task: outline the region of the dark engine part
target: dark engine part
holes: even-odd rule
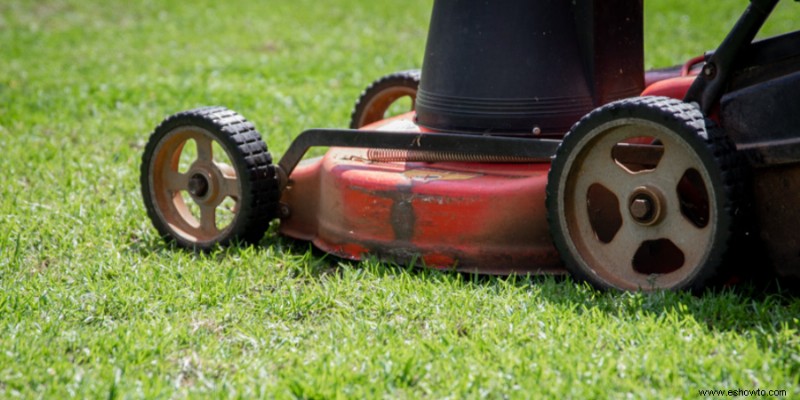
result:
[[[738,149],[746,154],[751,164],[756,167],[800,162],[800,88],[800,31],[755,42],[745,49],[732,76],[727,93],[722,96],[720,117],[721,122],[730,138],[736,143]]]
[[[643,46],[643,0],[591,0],[572,2],[557,0],[507,0],[501,6],[493,2],[480,2],[468,0],[435,0],[416,105],[418,124],[432,130],[504,134],[549,134],[562,135],[581,117],[595,108],[613,100],[639,95],[644,87]]]

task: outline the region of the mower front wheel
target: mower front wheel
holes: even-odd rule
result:
[[[720,279],[729,271],[722,266],[729,242],[738,226],[741,177],[736,175],[740,168],[733,144],[696,107],[677,100],[661,97],[642,97],[613,102],[592,112],[579,121],[565,137],[556,154],[548,177],[547,194],[548,219],[555,244],[572,275],[602,289],[641,290],[699,290],[712,281]]]
[[[269,150],[254,126],[239,114],[222,107],[205,107],[179,113],[166,118],[150,136],[142,159],[140,180],[145,207],[154,226],[162,236],[182,247],[205,250],[237,240],[254,243],[261,239],[271,220],[277,216],[277,206],[280,195],[278,180]]]

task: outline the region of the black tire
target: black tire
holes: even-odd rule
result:
[[[641,290],[682,290],[699,291],[709,284],[723,281],[732,271],[724,265],[730,245],[742,227],[741,207],[746,163],[726,136],[696,108],[679,100],[662,97],[641,97],[617,101],[592,111],[571,128],[556,153],[548,177],[546,206],[553,240],[568,270],[579,280],[586,281],[600,289]],[[609,178],[603,178],[590,167],[604,162],[606,155],[595,156],[591,151],[604,153],[607,144],[635,136],[624,133],[626,129],[639,132],[652,132],[656,139],[650,143],[661,148],[662,154],[646,171],[629,170],[609,153],[607,160],[615,166],[608,166]],[[664,262],[656,251],[673,251],[672,246],[682,254],[675,253],[670,269],[646,272],[637,269],[648,262],[661,268]],[[695,187],[692,191],[699,194],[700,206],[691,208],[685,203],[681,190],[690,176]],[[589,198],[593,189],[597,193],[612,193],[618,202],[604,199],[606,206],[600,206],[597,198]],[[679,161],[694,160],[691,168],[673,167]],[[605,187],[626,188],[635,185],[650,180],[628,192]],[[620,176],[630,176],[631,183],[618,183]],[[634,246],[628,247],[615,241],[630,240]],[[693,234],[702,239],[684,244]],[[687,221],[693,222],[697,230],[686,229]],[[633,201],[648,205],[644,208],[634,208]],[[589,215],[588,222],[580,222],[579,215]],[[666,194],[647,197],[650,190]],[[598,176],[599,187],[595,187],[593,176]],[[639,190],[644,193],[642,198],[636,197]],[[626,173],[617,173],[616,165]],[[653,216],[653,209],[658,209],[658,216]],[[630,251],[641,240],[635,252]],[[633,253],[627,266],[628,253]],[[613,264],[608,260],[623,260]]]
[[[210,249],[218,245],[225,246],[237,240],[255,244],[262,238],[272,219],[276,218],[280,193],[276,171],[266,145],[253,125],[237,113],[222,107],[204,107],[178,113],[166,118],[151,134],[142,158],[140,179],[144,204],[150,219],[161,236],[181,247],[202,250]],[[196,142],[198,156],[185,173],[178,172],[178,159],[189,139]],[[217,227],[217,209],[228,196],[236,200],[231,222],[221,228]],[[201,154],[201,146],[211,150],[214,142],[222,148],[230,163],[218,163],[212,150]],[[188,195],[201,210],[201,217],[194,219],[185,211],[190,207],[181,195]]]
[[[412,105],[409,111],[413,111],[416,99],[416,94],[419,86],[421,73],[419,69],[398,72],[384,76],[370,84],[361,94],[355,105],[351,115],[350,129],[357,129],[385,118],[385,113],[394,102],[404,97],[411,97]]]

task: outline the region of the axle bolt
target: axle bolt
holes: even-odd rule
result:
[[[649,198],[645,197],[636,197],[631,203],[629,207],[630,212],[633,217],[637,220],[641,222],[648,222],[653,216],[653,206],[652,202]]]

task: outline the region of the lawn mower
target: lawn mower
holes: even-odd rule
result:
[[[463,0],[435,0],[422,68],[389,75],[370,84],[355,104],[349,129],[310,129],[299,134],[276,164],[257,130],[242,116],[221,106],[180,112],[165,119],[151,135],[141,163],[141,185],[147,213],[160,234],[183,248],[207,249],[240,241],[258,242],[276,218],[282,235],[311,242],[326,253],[353,260],[374,257],[392,262],[487,274],[570,274],[599,288],[629,290],[697,290],[730,277],[738,261],[730,256],[758,241],[779,274],[800,276],[800,241],[794,230],[800,218],[797,203],[800,180],[800,31],[753,41],[779,0],[753,0],[717,49],[673,68],[644,71],[642,0],[567,1],[508,0],[501,5]],[[394,116],[385,113],[400,98],[412,98],[410,111]],[[302,160],[309,147],[329,147],[324,156]]]

